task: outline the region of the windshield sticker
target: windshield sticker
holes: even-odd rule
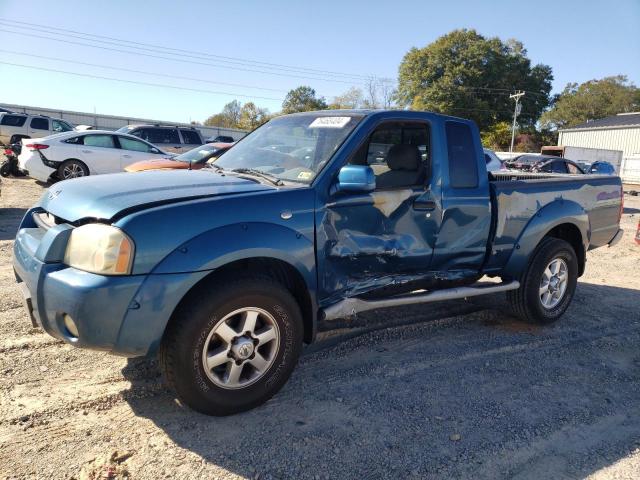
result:
[[[308,171],[301,171],[298,175],[298,177],[297,178],[301,180],[307,180],[311,178],[313,173]]]
[[[342,128],[348,124],[351,118],[352,117],[317,117],[309,126],[309,128]]]

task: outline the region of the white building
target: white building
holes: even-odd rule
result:
[[[640,112],[624,113],[584,123],[570,128],[559,130],[558,146],[569,146],[623,151],[623,158],[621,170],[621,177],[628,182],[640,183]]]

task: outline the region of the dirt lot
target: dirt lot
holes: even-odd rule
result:
[[[42,187],[27,179],[3,179],[0,207],[0,478],[135,478],[534,478],[640,478],[640,248],[631,238],[640,217],[640,197],[626,197],[623,225],[627,232],[619,246],[589,252],[586,276],[581,278],[574,303],[559,324],[541,329],[520,323],[507,315],[502,296],[486,297],[468,303],[459,301],[374,313],[363,318],[363,327],[327,337],[307,349],[287,386],[267,404],[248,413],[224,418],[210,418],[181,407],[163,385],[155,361],[132,361],[102,353],[75,349],[32,328],[22,306],[11,268],[11,245],[21,215],[42,193]]]

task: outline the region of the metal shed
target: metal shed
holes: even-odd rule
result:
[[[559,131],[558,145],[565,146],[618,150],[623,151],[623,157],[621,169],[621,176],[624,181],[631,182],[640,182],[637,172],[640,166],[636,164],[640,155],[640,111],[631,113],[624,113],[591,121]]]

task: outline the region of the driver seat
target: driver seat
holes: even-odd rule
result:
[[[417,146],[400,144],[401,145],[393,145],[389,150],[386,157],[386,161],[389,171],[380,174],[376,179],[376,186],[380,188],[388,188],[407,187],[421,183],[424,175],[424,167],[421,158],[420,152]]]

